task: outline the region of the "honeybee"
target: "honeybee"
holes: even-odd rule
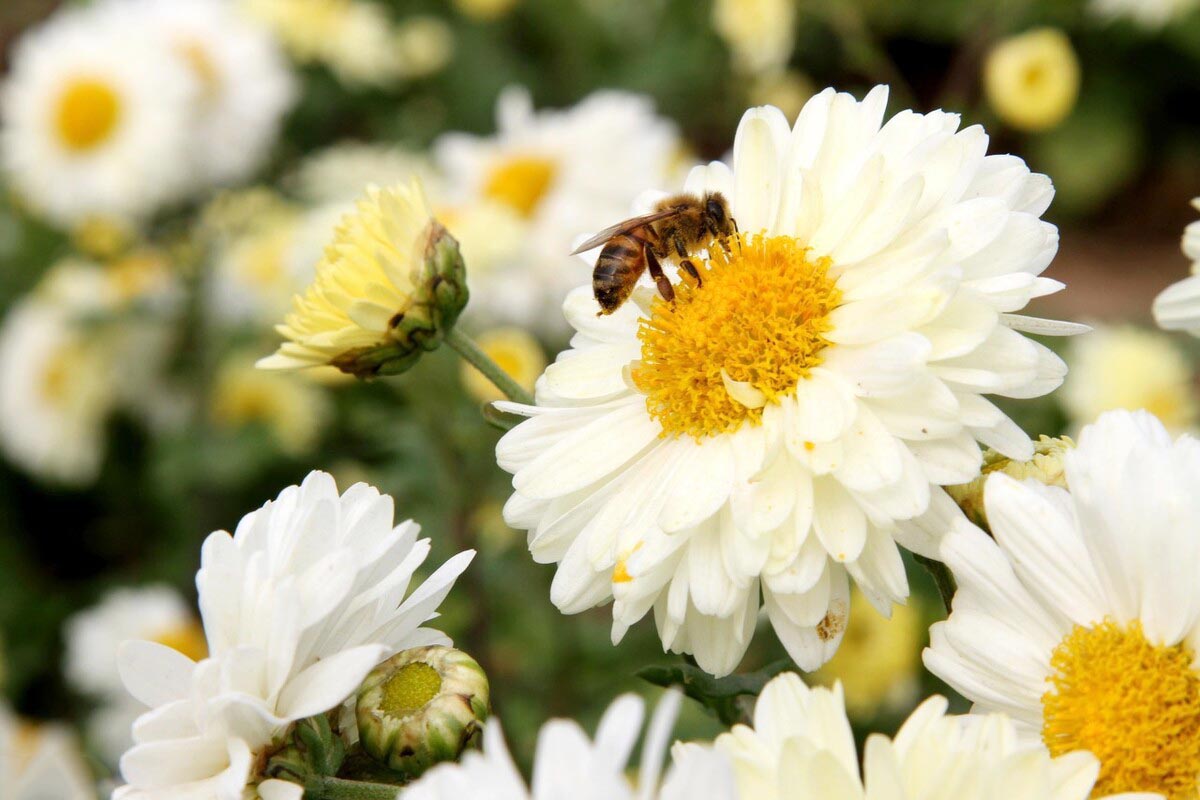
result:
[[[602,310],[597,315],[612,314],[627,300],[641,276],[648,268],[661,296],[668,301],[674,301],[674,290],[659,261],[675,255],[680,259],[678,265],[700,284],[702,278],[690,258],[691,251],[737,232],[736,221],[732,218],[726,199],[719,192],[710,192],[700,197],[689,194],[680,194],[660,200],[653,212],[621,222],[596,234],[578,247],[572,256],[604,244],[593,271],[593,293]]]

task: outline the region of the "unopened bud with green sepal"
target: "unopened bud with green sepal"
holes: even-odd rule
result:
[[[1005,474],[1017,480],[1034,479],[1046,485],[1067,488],[1064,467],[1064,454],[1075,446],[1073,440],[1068,437],[1053,438],[1042,435],[1034,445],[1034,456],[1028,461],[1018,461],[1010,459],[991,449],[985,452],[980,476],[969,483],[945,487],[947,491],[971,521],[985,530],[989,530],[984,504],[984,488],[988,477],[995,473]]]
[[[416,777],[436,763],[457,759],[464,750],[477,744],[490,711],[488,678],[476,661],[462,651],[442,646],[429,646],[403,651],[379,665],[363,682],[357,696],[356,713],[360,742],[364,751],[381,764],[410,778]]]

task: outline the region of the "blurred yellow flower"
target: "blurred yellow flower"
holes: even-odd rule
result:
[[[735,68],[746,73],[762,73],[780,69],[788,62],[794,46],[795,0],[715,0],[713,7],[713,26],[731,50]]]
[[[317,269],[315,281],[304,294],[294,299],[294,309],[277,329],[286,339],[276,354],[260,361],[260,368],[289,369],[329,365],[360,377],[402,372],[415,362],[422,350],[434,350],[455,322],[466,301],[465,272],[456,242],[432,216],[418,181],[388,189],[369,188],[366,197],[358,202],[354,211],[343,217]]]
[[[852,718],[868,719],[882,711],[901,710],[917,697],[921,650],[927,641],[918,599],[913,595],[907,605],[895,605],[891,620],[874,611],[852,615],[840,647],[831,660],[811,676],[810,683],[831,686],[837,681],[842,683],[847,710]],[[851,605],[861,608],[870,604],[858,588],[852,590]]]
[[[416,15],[408,18],[395,27],[395,46],[401,62],[404,78],[418,78],[438,72],[451,61],[454,51],[454,30],[442,19],[429,15]]]
[[[760,76],[751,85],[749,98],[751,105],[771,105],[779,108],[788,119],[795,119],[804,105],[817,92],[817,87],[808,76],[795,70],[788,70]]]
[[[476,344],[502,369],[526,390],[532,391],[536,381],[546,367],[546,358],[538,341],[524,329],[513,327],[501,327],[484,332],[476,338]],[[462,365],[461,377],[468,394],[482,403],[505,399],[505,395],[474,367],[464,361]]]
[[[253,358],[237,353],[220,368],[215,383],[211,400],[211,416],[216,425],[233,428],[257,424],[267,429],[282,451],[296,455],[309,451],[316,443],[331,410],[329,402],[322,389],[310,382],[294,376],[255,369]]]
[[[519,0],[453,0],[454,5],[458,12],[467,17],[479,21],[489,21],[504,17],[518,4]]]
[[[984,490],[988,477],[994,473],[1002,473],[1019,481],[1034,479],[1045,485],[1067,488],[1064,466],[1065,453],[1076,446],[1071,437],[1052,438],[1042,434],[1034,445],[1034,456],[1028,462],[1010,459],[991,449],[985,450],[981,475],[966,484],[946,486],[946,490],[966,515],[975,524],[989,531],[984,501]]]
[[[1055,127],[1071,113],[1078,95],[1080,82],[1080,65],[1070,41],[1062,31],[1052,28],[1040,28],[1000,41],[989,54],[984,65],[984,84],[989,103],[998,116],[1012,127],[1027,131],[1043,131]]]
[[[1061,393],[1062,401],[1075,429],[1092,422],[1103,412],[1114,409],[1146,409],[1159,418],[1168,429],[1177,434],[1194,428],[1197,422],[1195,375],[1188,359],[1165,334],[1130,325],[1111,327],[1097,326],[1093,332],[1074,341],[1068,353],[1069,373]]]
[[[103,260],[116,257],[131,245],[136,235],[134,228],[125,220],[107,215],[97,214],[88,216],[72,229],[72,244],[80,253],[94,259]]]

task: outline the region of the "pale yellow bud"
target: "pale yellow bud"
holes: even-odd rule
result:
[[[981,475],[969,483],[946,487],[947,491],[971,521],[985,529],[989,529],[984,504],[984,487],[989,476],[994,473],[1002,473],[1019,481],[1034,479],[1046,485],[1067,488],[1063,459],[1066,452],[1076,445],[1070,437],[1052,438],[1042,435],[1034,445],[1034,455],[1030,461],[1014,461],[990,449],[985,452]]]
[[[989,104],[1003,121],[1015,128],[1027,131],[1043,131],[1055,127],[1067,117],[1074,107],[1078,95],[1080,82],[1080,64],[1069,40],[1062,31],[1051,28],[1040,28],[1006,39],[995,46],[989,54],[984,65],[984,84]]]

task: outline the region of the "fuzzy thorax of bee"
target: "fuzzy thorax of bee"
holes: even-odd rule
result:
[[[641,359],[630,368],[631,381],[646,397],[648,413],[662,424],[664,436],[687,434],[697,439],[737,430],[743,423],[760,424],[763,406],[793,392],[810,370],[821,364],[831,326],[829,315],[842,301],[827,258],[816,258],[793,237],[739,234],[711,244],[707,261],[696,263],[699,279],[680,269],[673,303],[656,297],[640,325]]]

